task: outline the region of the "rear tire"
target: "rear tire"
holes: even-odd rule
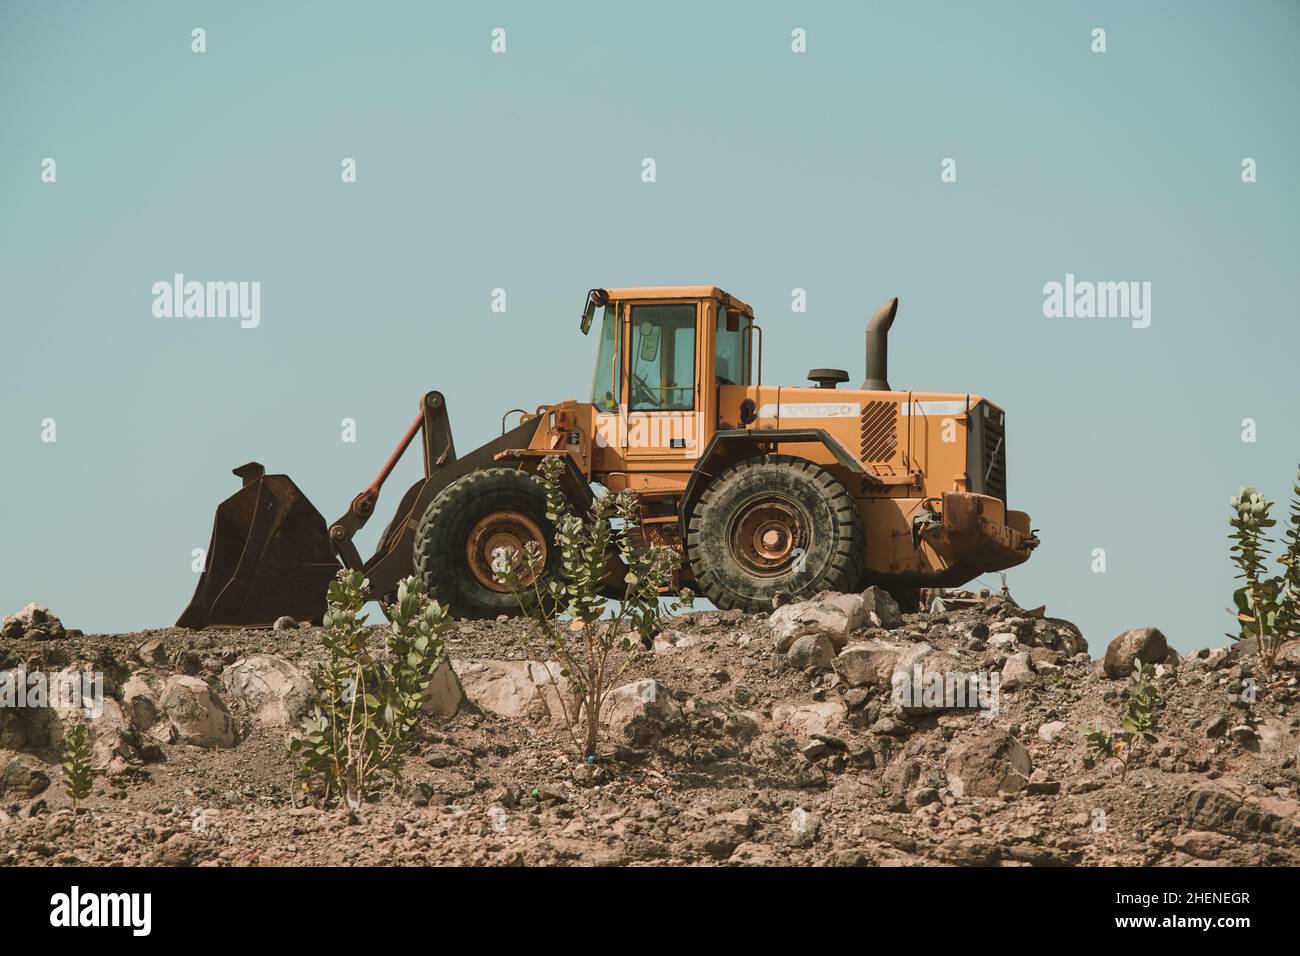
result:
[[[766,455],[739,462],[715,479],[696,503],[688,525],[687,548],[691,570],[704,595],[719,608],[740,608],[749,612],[772,610],[774,597],[783,592],[797,599],[826,590],[847,592],[856,589],[862,570],[863,525],[852,498],[831,474],[808,460],[782,455]]]
[[[494,581],[491,571],[492,552],[499,547],[513,547],[521,551],[526,540],[537,541],[546,556],[546,572],[554,572],[559,555],[554,543],[555,530],[546,516],[546,491],[529,473],[516,469],[492,468],[471,472],[448,485],[429,504],[417,527],[414,545],[414,566],[431,590],[456,615],[472,619],[521,614],[519,599],[504,585]]]

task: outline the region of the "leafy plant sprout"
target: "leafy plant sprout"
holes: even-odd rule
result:
[[[73,809],[73,826],[75,829],[76,817],[80,802],[91,794],[93,775],[90,765],[90,749],[88,729],[86,723],[76,723],[65,735],[61,753],[62,775],[65,792],[71,801]]]
[[[560,485],[564,464],[560,455],[544,458],[539,470],[547,501],[547,519],[556,527],[555,542],[560,558],[555,573],[547,575],[545,557],[537,542],[528,542],[523,549],[501,548],[493,557],[494,578],[511,588],[541,643],[559,665],[559,675],[548,672],[573,743],[584,759],[596,757],[604,703],[642,646],[649,646],[663,623],[660,596],[667,590],[681,562],[678,553],[666,547],[636,548],[635,537],[640,521],[639,500],[629,491],[597,495],[586,517],[575,516]],[[613,556],[622,564],[622,599],[612,604],[602,594]],[[560,692],[558,678],[567,679],[574,691],[571,702]],[[669,610],[690,605],[693,595],[683,592]]]
[[[1139,661],[1135,665],[1128,691],[1128,695],[1120,730],[1111,732],[1097,726],[1085,730],[1088,747],[1101,757],[1119,759],[1122,775],[1126,775],[1130,763],[1140,743],[1153,744],[1157,742],[1159,727],[1158,718],[1159,710],[1164,706],[1154,682],[1155,671],[1153,666]]]

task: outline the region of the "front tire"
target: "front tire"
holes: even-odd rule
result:
[[[852,591],[860,580],[864,531],[852,497],[832,475],[812,462],[791,456],[763,455],[733,465],[710,484],[694,508],[688,526],[687,547],[691,569],[704,595],[719,608],[740,608],[749,612],[771,610],[775,596],[783,592],[794,598],[807,597],[824,590]]]
[[[546,516],[546,496],[542,485],[527,472],[503,467],[473,471],[450,484],[433,499],[418,524],[414,546],[414,566],[431,590],[456,615],[472,619],[521,614],[519,599],[507,586],[494,580],[491,568],[493,553],[502,546],[522,551],[528,541],[536,542],[545,556],[545,572],[553,572],[559,557],[554,542],[555,529]]]

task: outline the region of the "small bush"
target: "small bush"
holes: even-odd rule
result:
[[[523,552],[501,548],[494,557],[493,569],[497,580],[511,587],[547,651],[560,664],[560,673],[551,677],[558,692],[558,677],[567,678],[574,690],[574,702],[557,693],[573,743],[585,758],[597,754],[601,715],[608,693],[616,686],[642,644],[648,645],[661,628],[660,594],[666,590],[681,560],[674,550],[661,547],[638,549],[634,533],[640,517],[637,497],[628,491],[596,497],[586,518],[574,515],[559,483],[565,464],[559,456],[544,458],[539,471],[548,501],[547,518],[557,527],[554,543],[560,558],[556,575],[546,576],[544,553],[536,543],[528,542]],[[607,617],[609,602],[601,595],[612,551],[626,568],[622,598]],[[579,742],[577,727],[581,719],[584,734]],[[680,602],[690,604],[690,595],[684,591]]]
[[[323,640],[328,658],[317,676],[323,693],[300,731],[290,738],[289,747],[306,790],[317,784],[325,803],[338,796],[354,809],[369,797],[377,774],[399,782],[402,752],[419,712],[424,692],[444,654],[443,635],[448,625],[447,612],[438,602],[429,599],[422,579],[412,576],[399,583],[397,602],[389,607],[390,624],[384,635],[385,654],[378,658],[369,647],[366,617],[360,613],[369,584],[358,571],[342,571],[329,586]]]
[[[1300,483],[1294,489],[1290,518],[1283,538],[1284,552],[1279,560],[1283,573],[1269,576],[1267,562],[1273,540],[1268,533],[1277,523],[1270,514],[1274,503],[1253,488],[1244,487],[1230,501],[1232,512],[1229,519],[1232,528],[1230,553],[1240,572],[1236,577],[1246,583],[1234,592],[1234,613],[1239,625],[1238,633],[1227,635],[1236,641],[1255,640],[1260,663],[1266,673],[1271,676],[1281,644],[1300,634]]]

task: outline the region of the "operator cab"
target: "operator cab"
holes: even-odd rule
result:
[[[600,311],[600,337],[592,395],[598,433],[617,437],[606,444],[615,446],[619,460],[644,459],[662,463],[667,470],[680,470],[694,460],[719,424],[719,388],[750,385],[752,367],[753,311],[748,305],[712,286],[591,290],[582,317],[583,332],[589,331]]]
[[[600,411],[615,412],[624,404],[629,412],[692,411],[700,407],[700,383],[712,380],[713,386],[750,384],[753,313],[749,306],[714,287],[673,287],[590,291],[581,328],[587,333],[599,308],[601,329],[592,400]]]

